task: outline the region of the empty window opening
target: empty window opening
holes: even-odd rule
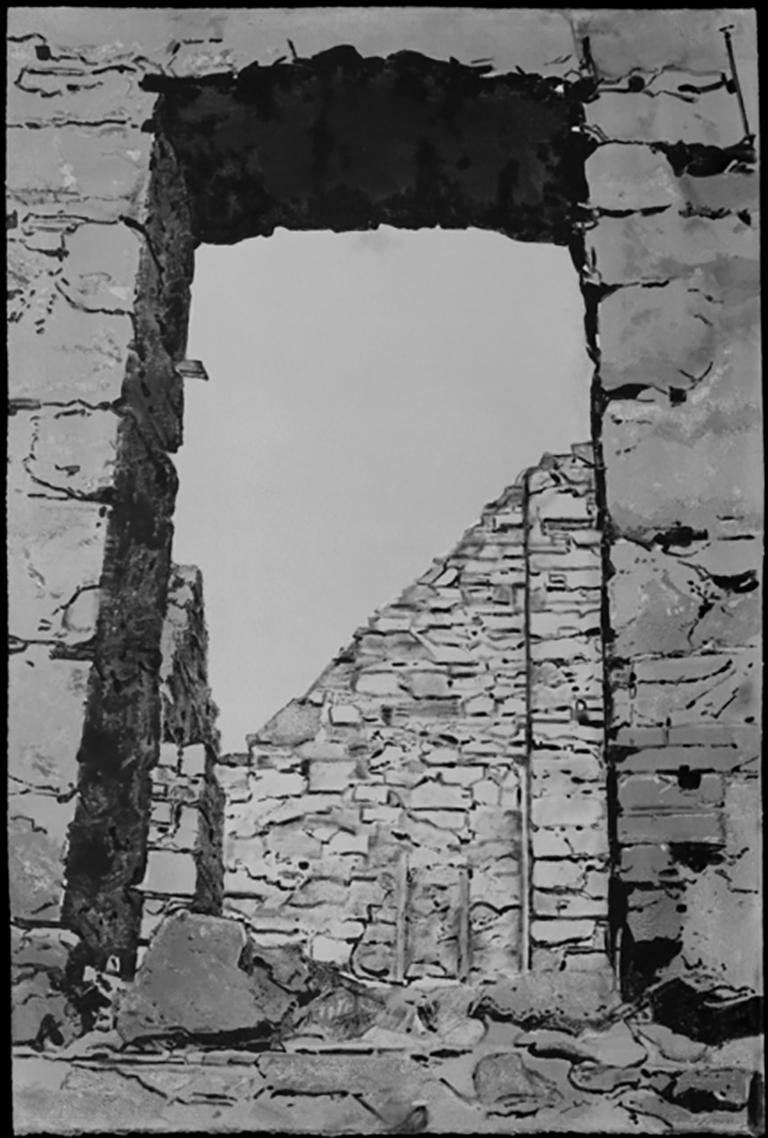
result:
[[[175,522],[174,562],[198,565],[203,572],[211,688],[219,709],[223,752],[243,752],[247,734],[255,731],[287,701],[301,695],[375,609],[391,601],[461,539],[483,509],[545,452],[560,453],[589,438],[590,365],[584,348],[582,299],[568,251],[553,245],[520,243],[485,231],[381,229],[347,233],[278,231],[231,246],[202,246],[197,253],[187,356],[202,360],[211,382],[186,381],[184,444],[176,458],[180,481]]]

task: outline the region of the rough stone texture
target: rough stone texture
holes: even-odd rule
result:
[[[214,774],[219,741],[215,724],[217,709],[212,700],[207,677],[207,633],[204,617],[201,574],[196,568],[174,566],[169,584],[167,609],[161,644],[162,660],[160,671],[161,739],[158,762],[151,772],[151,805],[146,867],[140,888],[143,898],[140,944],[145,945],[165,913],[181,908],[214,915],[220,913],[223,881],[222,856],[223,793]]]
[[[680,13],[648,13],[626,37],[621,22],[588,13],[576,21],[589,40],[591,64],[605,81],[585,107],[587,128],[600,143],[585,167],[598,224],[586,234],[585,282],[594,289],[596,382],[603,397],[601,441],[606,487],[606,570],[610,626],[607,681],[611,694],[608,760],[617,766],[615,843],[626,910],[620,955],[628,993],[644,985],[652,975],[685,973],[701,984],[759,991],[759,788],[756,755],[760,681],[756,648],[760,617],[761,458],[759,367],[759,284],[755,155],[740,120],[738,101],[723,79],[730,74],[718,14],[692,29]],[[732,39],[750,128],[757,128],[755,29],[748,12],[735,12]]]
[[[472,1048],[444,1046],[414,1033],[409,1052],[377,1049],[375,1044],[325,1044],[319,1040],[285,1040],[285,1050],[258,1053],[216,1048],[124,1056],[98,1051],[61,1057],[18,1050],[15,1060],[15,1132],[103,1132],[103,1096],[110,1098],[110,1127],[132,1132],[297,1132],[330,1133],[603,1133],[683,1133],[738,1134],[761,1133],[754,1092],[758,1055],[743,1063],[712,1048],[695,1060],[679,1058],[672,1063],[652,1045],[637,1046],[648,1026],[640,1021],[623,1028],[625,1067],[597,1061],[591,1055],[608,1049],[616,1035],[615,1025],[590,1034],[567,1034],[544,1029],[502,1036],[490,1033]]]
[[[580,197],[575,181],[578,138],[570,130],[579,122],[580,104],[566,97],[571,85],[532,74],[489,75],[451,60],[448,64],[408,50],[380,59],[363,59],[352,46],[339,46],[296,64],[275,62],[268,70],[255,64],[234,75],[220,72],[202,84],[195,79],[148,77],[143,85],[162,94],[155,115],[156,128],[173,141],[193,202],[193,223],[200,240],[218,242],[271,233],[277,223],[292,228],[369,228],[384,223],[412,228],[427,225],[491,228],[522,239],[567,241]],[[306,105],[322,101],[322,116],[309,127]],[[226,130],[201,130],[202,123],[226,122]],[[258,154],[258,165],[247,161],[250,153]]]
[[[266,969],[248,960],[246,932],[237,922],[186,912],[169,916],[161,925],[138,969],[135,980],[121,1002],[117,1018],[117,1031],[127,1044],[139,1038],[171,1036],[246,1041],[263,1039],[278,1026],[294,1003],[293,997],[271,980]]]
[[[758,180],[719,28],[729,22],[750,131],[757,131],[757,57],[753,10],[456,10],[449,21],[438,10],[323,10],[14,8],[9,16],[8,189],[10,400],[9,540],[13,703],[10,758],[18,864],[10,888],[17,921],[68,922],[84,936],[88,958],[98,963],[116,951],[130,968],[139,936],[153,765],[161,743],[160,648],[169,573],[174,477],[169,458],[180,438],[182,384],[173,367],[183,356],[194,235],[174,156],[150,125],[158,103],[151,80],[239,73],[296,52],[295,68],[345,41],[367,59],[409,50],[443,61],[491,59],[497,76],[521,69],[559,83],[583,129],[574,133],[574,177],[580,185],[571,244],[585,296],[587,334],[596,365],[591,404],[604,581],[599,624],[610,655],[606,677],[609,798],[612,931],[628,993],[656,975],[678,971],[705,985],[762,987],[749,962],[760,959],[759,896],[758,666],[753,655],[760,612],[761,530],[757,277]],[[142,1109],[182,1129],[200,1109],[112,1073],[73,1071],[69,1112],[61,1110],[66,1069],[48,1062],[53,1084],[30,1092],[24,1128],[53,1117],[65,1129],[102,1127],[98,1104],[111,1089],[114,1125],[131,1126]],[[653,1131],[702,1121],[653,1089],[628,1087],[607,1103],[570,1104],[558,1118],[541,1112],[530,1126]],[[475,1111],[426,1092],[431,1118],[474,1129]],[[292,1125],[286,1104],[263,1098],[246,1122],[266,1129]],[[705,1119],[711,1132],[744,1132],[744,1115],[716,1109]],[[437,224],[449,195],[402,224]],[[569,857],[551,846],[545,860]],[[66,881],[60,863],[68,841]]]
[[[111,1004],[112,981],[103,968],[84,974],[83,944],[77,936],[60,927],[65,862],[71,816],[71,801],[77,787],[76,739],[69,735],[76,721],[56,719],[55,709],[63,694],[82,712],[87,692],[87,663],[76,660],[51,662],[48,649],[36,644],[12,656],[12,689],[17,708],[10,750],[13,759],[9,819],[10,888],[13,919],[12,965],[15,978],[12,997],[14,1041],[33,1043],[48,1038],[79,1036],[91,1024],[98,1004]],[[223,796],[213,773],[219,739],[215,727],[216,709],[207,686],[206,643],[200,574],[196,569],[173,567],[162,640],[161,681],[161,744],[158,764],[152,771],[152,812],[147,843],[146,871],[137,896],[142,904],[141,942],[144,946],[165,913],[180,907],[214,915],[221,909]],[[32,682],[34,675],[25,662],[50,681],[38,695]],[[51,716],[43,734],[32,731],[42,714]],[[102,992],[93,1005],[91,1009],[86,993]],[[63,762],[69,747],[72,761],[68,771]]]
[[[454,550],[374,616],[301,699],[293,701],[251,738],[247,763],[226,755],[216,773],[226,792],[224,908],[262,927],[305,938],[314,957],[344,966],[369,979],[453,978],[473,981],[516,972],[529,965],[544,969],[594,967],[605,954],[608,861],[604,771],[600,754],[602,660],[599,630],[600,564],[590,447],[575,446],[570,456],[548,456],[491,504]]]

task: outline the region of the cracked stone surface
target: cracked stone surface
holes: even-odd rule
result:
[[[368,1100],[338,1086],[310,1100],[322,1130],[464,1131],[753,1132],[761,1127],[759,1061],[741,1059],[761,1006],[759,726],[762,502],[760,421],[756,29],[752,11],[458,10],[449,22],[439,12],[303,10],[13,8],[9,16],[8,183],[9,341],[10,811],[17,1040],[54,1050],[88,1041],[115,969],[127,977],[162,917],[185,904],[215,916],[224,890],[224,796],[216,778],[215,712],[206,686],[200,584],[193,571],[172,569],[173,454],[181,442],[184,356],[194,244],[202,233],[230,242],[255,224],[367,224],[388,215],[404,225],[488,223],[515,236],[569,243],[585,300],[585,335],[596,369],[591,393],[597,545],[568,553],[568,581],[600,564],[599,601],[559,634],[538,587],[554,567],[552,549],[532,552],[530,665],[536,702],[530,722],[543,749],[533,799],[558,799],[580,782],[566,837],[541,805],[533,825],[534,905],[532,967],[551,968],[583,932],[582,963],[605,955],[588,932],[603,912],[627,999],[649,990],[657,1024],[628,1026],[649,1060],[624,1067],[607,1055],[583,1059],[550,1037],[506,1064],[510,1091],[486,1106],[474,1097],[474,1064],[439,1055],[441,1075],[424,1079],[418,1100],[387,1085]],[[225,1063],[60,1059],[48,1051],[16,1057],[23,1128],[92,1129],[102,1094],[112,1093],[111,1126],[186,1129],[300,1129],[307,1099],[232,1075]],[[316,712],[285,715],[267,748],[304,748],[313,778],[301,791],[330,813],[359,768],[346,742],[366,733],[343,682],[318,730]],[[489,778],[449,782],[447,756],[434,764],[428,835],[443,848],[467,795],[494,861],[501,852],[492,813],[521,789]],[[365,139],[417,135],[425,144],[412,159],[360,166],[347,187],[334,142],[359,139],[359,124],[341,97],[323,123],[308,96],[322,80],[384,123]],[[450,574],[430,669],[411,668],[411,698],[433,723],[451,701],[441,675],[467,667],[465,648],[452,642]],[[268,165],[194,135],[201,109],[242,107],[257,98],[252,127]],[[600,699],[585,698],[564,741],[560,698],[595,666],[585,655],[562,666],[563,649],[595,628],[607,662]],[[380,904],[369,882],[306,883],[301,907]],[[312,849],[347,870],[364,852],[347,815],[336,815]],[[273,768],[270,832],[289,834],[299,771]],[[431,1013],[455,1048],[483,1046],[458,1000]],[[362,1009],[327,999],[304,1026],[337,1037]],[[468,690],[460,698],[473,723],[489,721],[515,694]],[[320,955],[332,958],[359,933],[352,918],[314,931]],[[410,777],[355,807],[391,827],[392,794],[417,795]],[[494,635],[512,640],[515,594],[498,582]],[[392,697],[392,678],[373,669],[355,695],[381,707]],[[368,1027],[382,1048],[415,1014],[411,1004]],[[438,928],[453,911],[441,903],[459,881],[414,902]],[[390,966],[392,925],[383,920],[368,953],[375,970]],[[387,116],[383,103],[405,81],[414,114]],[[495,1055],[511,1045],[512,1022],[483,1025]],[[247,833],[228,864],[261,857],[260,834]],[[209,163],[231,175],[233,194],[207,192]],[[275,863],[305,860],[291,835],[275,843]],[[233,201],[248,174],[259,223]],[[478,931],[492,942],[496,902],[476,911]],[[249,787],[232,777],[225,793],[244,816]],[[502,146],[489,127],[502,114],[520,127]],[[721,27],[732,23],[733,74]],[[379,634],[406,644],[396,620]],[[214,225],[226,199],[233,227]],[[281,894],[263,878],[267,906]]]
[[[561,1033],[566,1043],[553,1043],[551,1030],[539,1029],[502,1042],[481,1039],[472,1047],[445,1048],[424,1036],[398,1038],[398,1050],[333,1044],[330,1051],[316,1040],[285,1040],[284,1049],[257,1053],[210,1048],[121,1054],[105,1035],[102,1045],[93,1035],[90,1050],[36,1054],[19,1048],[14,1058],[17,1132],[45,1129],[55,1115],[60,1133],[96,1132],[107,1123],[113,1129],[128,1125],[134,1133],[152,1129],[226,1132],[246,1128],[288,1133],[305,1131],[308,1116],[314,1133],[392,1133],[509,1133],[510,1126],[527,1133],[659,1133],[663,1132],[755,1134],[757,1085],[761,1054],[757,1038],[746,1039],[740,1063],[719,1062],[716,1047],[683,1059],[687,1039],[668,1034],[664,1053],[651,1040],[653,1026],[635,1017],[606,1026],[600,1031]],[[620,1036],[622,1067],[590,1057],[596,1053],[608,1053]],[[101,1103],[109,1095],[109,1118]],[[667,1057],[670,1047],[678,1052],[674,1061]]]
[[[577,444],[570,455],[550,456],[489,504],[455,549],[367,622],[303,697],[293,701],[250,737],[248,757],[224,756],[215,773],[224,791],[224,908],[258,928],[302,940],[317,960],[332,961],[367,979],[486,978],[519,971],[528,935],[533,939],[533,967],[604,968],[607,897],[604,780],[595,725],[601,722],[601,652],[598,623],[600,568],[590,447]],[[530,839],[534,858],[532,906],[520,875]]]

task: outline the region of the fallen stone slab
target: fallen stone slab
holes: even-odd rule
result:
[[[710,1069],[702,1066],[682,1073],[674,1079],[665,1093],[666,1099],[694,1113],[713,1111],[740,1111],[746,1107],[750,1096],[751,1078],[750,1073],[738,1068],[722,1070]]]
[[[673,1063],[695,1062],[701,1059],[707,1051],[707,1045],[693,1040],[681,1034],[662,1024],[652,1023],[637,1024],[637,1032],[650,1047],[665,1059]]]
[[[521,1114],[530,1113],[529,1106],[533,1104],[532,1110],[547,1104],[549,1087],[527,1071],[520,1055],[512,1051],[498,1054],[483,1056],[476,1064],[473,1075],[473,1083],[476,1096],[480,1102],[496,1110],[503,1108],[505,1112],[518,1108]]]
[[[547,1028],[577,1032],[587,1025],[595,1025],[607,1022],[617,1013],[622,1004],[614,976],[608,971],[591,973],[546,972],[529,974],[489,985],[469,1010],[469,1014],[478,1019],[511,1021],[526,1029]]]
[[[258,1056],[258,1068],[272,1092],[299,1093],[306,1095],[340,1093],[364,1094],[376,1090],[383,1092],[416,1094],[423,1077],[423,1068],[407,1056],[400,1054],[377,1055],[373,1053],[352,1052],[293,1053],[270,1051]]]
[[[633,1035],[626,1023],[618,1022],[603,1031],[585,1032],[578,1039],[579,1046],[588,1057],[601,1064],[624,1068],[639,1065],[647,1059],[647,1050]]]
[[[698,989],[676,976],[648,994],[654,1020],[694,1040],[713,1045],[732,1039],[760,1034],[764,1016],[763,997],[756,995],[734,995],[730,1000]]]
[[[665,1131],[679,1134],[702,1133],[721,1135],[732,1133],[743,1135],[748,1132],[745,1127],[743,1114],[720,1111],[714,1111],[703,1115],[694,1113],[677,1104],[673,1104],[663,1097],[652,1091],[638,1088],[621,1095],[620,1104],[644,1125],[647,1119],[657,1119],[663,1126]]]
[[[266,967],[255,962],[244,927],[234,920],[181,911],[166,918],[148,948],[131,986],[125,989],[118,1008],[116,1027],[125,1044],[147,1039],[160,1038],[246,1044],[270,1039],[296,1003],[296,996],[273,982]]]

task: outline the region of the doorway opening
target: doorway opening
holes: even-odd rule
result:
[[[588,397],[590,365],[583,343],[583,299],[565,247],[518,243],[493,232],[380,229],[364,232],[277,232],[230,246],[202,246],[197,252],[187,355],[204,361],[211,383],[186,383],[184,442],[176,458],[180,486],[175,510],[173,561],[202,569],[209,640],[209,678],[218,707],[222,754],[244,752],[246,738],[288,701],[302,693],[361,624],[453,546],[491,500],[546,451],[559,453],[590,436]]]

